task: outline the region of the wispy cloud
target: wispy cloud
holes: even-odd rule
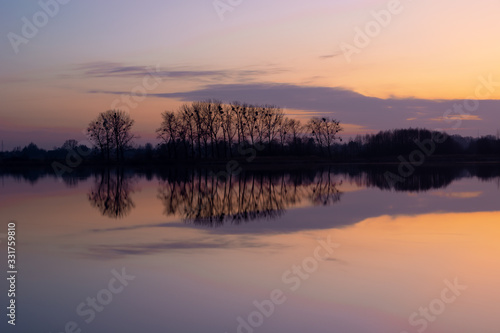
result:
[[[336,52],[336,53],[325,55],[319,56],[320,59],[324,60],[334,58],[343,54],[340,52]]]
[[[440,197],[449,198],[464,199],[477,198],[479,197],[484,193],[479,191],[477,192],[443,192],[442,191],[438,192],[432,193],[432,195]]]
[[[435,118],[430,119],[430,120],[438,122],[442,122],[452,120],[464,120],[475,121],[479,121],[483,120],[482,118],[477,115],[451,115],[447,117]]]
[[[77,65],[75,70],[86,77],[109,78],[142,77],[148,75],[152,75],[166,79],[193,79],[198,80],[202,79],[217,80],[228,79],[237,82],[245,82],[251,79],[273,74],[282,73],[288,70],[276,67],[271,65],[255,69],[250,68],[238,69],[226,69],[210,70],[184,66],[178,66],[171,68],[162,68],[158,66],[129,66],[121,63],[111,62],[94,62]]]
[[[236,248],[257,248],[268,247],[272,245],[256,241],[246,237],[238,240],[230,239],[224,239],[220,237],[211,238],[205,237],[203,239],[173,242],[169,241],[144,244],[128,244],[106,245],[97,246],[89,248],[86,255],[94,258],[107,259],[113,259],[135,255],[149,255],[169,251],[187,251],[196,250],[219,249],[223,248],[227,249]]]

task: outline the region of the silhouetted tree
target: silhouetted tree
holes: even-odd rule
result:
[[[177,152],[176,142],[182,137],[181,134],[182,129],[181,124],[181,119],[173,112],[165,111],[162,115],[163,120],[160,128],[156,130],[158,138],[162,140],[163,143],[167,145],[169,156],[172,151],[173,153],[173,157],[176,158],[177,156],[176,152]]]
[[[321,118],[315,118],[309,120],[307,127],[310,131],[312,135],[321,149],[325,148],[327,151],[329,156],[331,156],[331,148],[334,142],[337,138],[337,135],[342,129],[338,120],[333,119]]]
[[[62,146],[62,149],[69,150],[73,150],[77,148],[78,146],[78,141],[74,139],[68,139],[70,140],[66,140]]]
[[[125,150],[129,147],[132,141],[135,137],[131,132],[134,122],[126,112],[118,110],[108,110],[108,111],[100,113],[97,118],[90,122],[87,131],[88,136],[90,141],[96,145],[100,150],[103,156],[105,156],[108,161],[111,159],[111,154],[114,153],[117,160],[123,159]]]
[[[156,131],[158,138],[162,140],[161,151],[169,158],[179,158],[180,146],[185,147],[181,157],[188,159],[213,159],[232,156],[235,149],[239,151],[246,146],[258,144],[268,149],[262,154],[271,154],[275,155],[286,154],[299,154],[298,150],[302,148],[302,140],[308,138],[300,121],[286,117],[280,107],[266,105],[262,106],[237,103],[225,104],[216,100],[201,101],[182,105],[177,112],[169,111],[162,113],[162,123]],[[337,134],[341,129],[340,124],[334,120],[319,119],[309,123],[309,128],[313,128],[317,124],[317,130],[313,131],[321,152],[323,148],[328,154]]]

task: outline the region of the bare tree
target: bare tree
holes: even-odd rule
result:
[[[186,149],[186,155],[189,155],[187,149],[191,148],[191,155],[194,159],[196,157],[194,147],[195,149],[196,128],[194,112],[190,105],[185,104],[181,107],[180,112],[181,126],[181,130],[188,144],[185,145]]]
[[[234,102],[230,105],[231,109],[231,111],[236,121],[236,128],[238,139],[238,146],[240,146],[244,140],[245,138],[245,122],[244,118],[245,112],[245,106],[242,106],[241,103],[237,102]]]
[[[163,120],[161,126],[156,130],[157,134],[157,138],[161,139],[164,144],[166,144],[170,155],[170,151],[173,151],[173,157],[176,158],[177,156],[177,148],[176,143],[177,139],[181,137],[181,126],[179,117],[173,112],[166,111],[162,113]]]
[[[237,122],[234,121],[238,119],[235,115],[234,109],[232,106],[228,106],[220,105],[219,108],[219,112],[221,116],[221,126],[223,133],[223,139],[224,145],[228,144],[225,148],[225,157],[229,151],[230,158],[232,155],[232,146],[234,138],[238,131],[238,127]]]
[[[284,147],[286,141],[287,143],[289,137],[292,130],[291,125],[292,127],[292,119],[286,118],[284,118],[282,122],[279,125],[278,132],[280,140],[281,148],[282,151],[284,151]]]
[[[68,139],[70,140],[66,140],[62,146],[62,149],[68,150],[70,151],[76,149],[76,148],[78,145],[78,141],[74,139]]]
[[[128,114],[123,111],[117,110],[108,110],[108,111],[100,113],[95,120],[91,121],[87,129],[87,133],[90,140],[97,146],[106,157],[108,161],[111,159],[111,153],[114,152],[116,157],[119,160],[124,158],[124,151],[131,143],[135,136],[130,132],[134,122]]]
[[[292,143],[293,149],[297,152],[298,152],[299,146],[299,136],[303,133],[304,129],[300,121],[300,120],[293,119],[289,119],[289,127],[290,133],[292,137]]]
[[[136,136],[130,132],[135,121],[131,119],[129,114],[123,111],[117,110],[111,110],[106,112],[110,120],[115,142],[116,151],[116,155],[118,159],[124,159],[124,150],[128,148],[135,137]]]
[[[337,138],[336,136],[342,129],[339,122],[335,119],[319,118],[316,117],[309,120],[307,127],[310,131],[313,137],[321,149],[326,148],[329,156],[331,156],[331,147],[334,142]]]
[[[113,144],[112,140],[111,129],[108,124],[108,121],[104,118],[104,113],[100,113],[98,117],[90,122],[87,128],[87,134],[89,139],[94,145],[98,147],[103,157],[105,157],[109,162],[110,158],[110,153],[113,148]]]
[[[255,139],[259,137],[259,128],[258,123],[259,111],[257,107],[252,105],[243,105],[243,109],[242,111],[244,122],[243,121],[244,131],[244,140],[247,135],[250,140],[250,142],[253,146],[255,143]]]
[[[282,109],[274,106],[269,106],[265,108],[264,120],[266,131],[266,136],[268,140],[268,144],[271,145],[272,141],[277,138],[279,131],[281,125],[284,118],[284,115]]]

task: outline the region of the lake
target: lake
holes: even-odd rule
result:
[[[444,166],[422,167],[399,183],[388,183],[386,173],[396,167],[381,166],[337,166],[288,171],[247,170],[233,175],[201,169],[182,168],[161,170],[85,169],[75,171],[74,176],[59,179],[49,172],[28,170],[1,174],[0,211],[3,272],[7,271],[6,237],[9,222],[16,221],[16,328],[12,329],[3,313],[2,332],[176,332],[267,333],[286,332],[407,333],[416,332],[445,333],[498,332],[500,321],[498,314],[500,270],[500,172],[498,166]],[[9,282],[4,279],[1,290],[5,312]]]

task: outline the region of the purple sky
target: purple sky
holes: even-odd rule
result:
[[[45,148],[60,146],[66,138],[84,139],[82,132],[90,120],[100,112],[113,108],[126,109],[136,121],[135,130],[142,138],[138,142],[154,141],[154,130],[159,126],[161,112],[175,109],[184,102],[209,98],[252,103],[280,105],[291,116],[305,118],[315,115],[330,115],[341,121],[345,128],[344,137],[386,129],[412,127],[442,128],[461,135],[496,135],[499,125],[500,70],[497,65],[500,49],[493,33],[500,25],[496,15],[500,9],[499,1],[487,0],[477,4],[447,0],[436,2],[357,0],[267,1],[257,0],[240,2],[194,0],[189,2],[173,1],[69,1],[66,5],[53,0],[1,2],[0,5],[0,76],[0,137],[6,150],[33,141]],[[474,112],[446,111],[470,98],[480,100]]]

